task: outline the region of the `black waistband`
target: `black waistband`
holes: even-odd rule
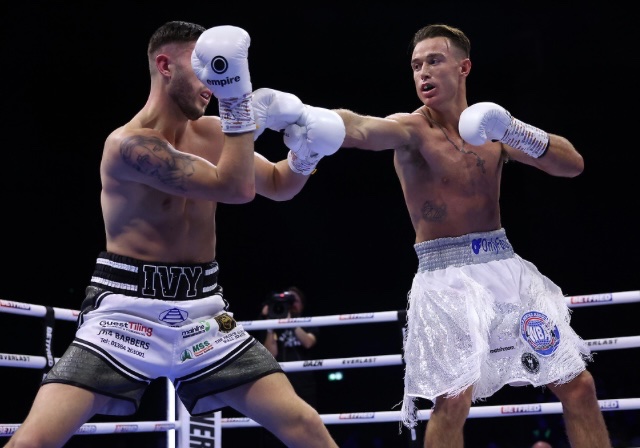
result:
[[[101,252],[97,259],[95,269],[90,284],[101,289],[134,296],[160,299],[165,300],[190,300],[210,296],[221,292],[221,288],[217,285],[218,270],[218,264],[214,261],[202,264],[167,264],[143,261],[107,252]]]

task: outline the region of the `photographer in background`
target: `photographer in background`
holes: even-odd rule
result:
[[[316,345],[319,331],[318,327],[307,326],[303,327],[287,328],[277,330],[267,329],[260,336],[256,336],[273,355],[278,362],[299,361],[313,359],[313,349]],[[291,286],[284,291],[272,294],[262,304],[261,319],[279,319],[303,317],[306,301],[305,295],[297,286]],[[313,407],[316,408],[317,396],[315,371],[285,372],[297,393],[297,394]],[[263,430],[261,440],[261,447],[281,447],[285,446],[268,432]]]

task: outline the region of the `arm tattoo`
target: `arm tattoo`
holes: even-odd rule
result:
[[[185,192],[184,181],[195,172],[194,160],[190,155],[176,151],[167,141],[156,137],[146,137],[137,135],[124,139],[120,147],[120,153],[124,162],[139,172],[158,179],[163,183]]]
[[[444,221],[446,216],[447,208],[445,204],[438,206],[432,203],[427,201],[422,207],[422,214],[423,218],[427,221],[440,222]]]

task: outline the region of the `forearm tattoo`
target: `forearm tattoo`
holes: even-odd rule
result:
[[[163,183],[171,186],[181,191],[185,191],[184,185],[186,178],[190,177],[195,172],[194,159],[191,155],[177,151],[165,140],[155,137],[146,137],[137,135],[124,139],[120,147],[120,153],[124,162],[141,173],[158,179]]]
[[[422,216],[425,221],[442,222],[446,216],[447,208],[445,204],[437,206],[433,203],[426,201],[422,207]]]

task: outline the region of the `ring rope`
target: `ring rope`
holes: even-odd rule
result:
[[[504,417],[530,415],[559,414],[563,412],[561,403],[557,402],[550,403],[540,403],[482,406],[472,406],[469,413],[469,418]],[[381,412],[362,412],[331,414],[322,414],[321,418],[325,424],[377,423],[390,422],[400,422],[400,411],[383,411]],[[627,398],[623,399],[617,399],[599,400],[600,410],[605,411],[620,411],[640,409],[640,398]],[[233,417],[231,418],[222,418],[222,429],[259,426],[255,421],[245,417]],[[418,410],[418,420],[428,420],[431,414],[431,410]]]
[[[563,412],[561,402],[484,406],[471,406],[468,418],[508,417],[513,416],[559,414]],[[86,423],[74,434],[102,434],[152,432],[162,432],[177,429],[176,423],[169,421],[148,421],[144,422]],[[360,412],[329,414],[322,414],[321,418],[325,424],[379,423],[400,421],[400,411],[380,411],[378,412]],[[602,412],[611,411],[623,411],[640,409],[640,398],[626,398],[624,399],[616,399],[598,400]],[[223,429],[239,428],[261,426],[248,417],[232,417],[230,418],[221,418],[221,424]],[[0,436],[10,436],[16,431],[20,424],[0,424]],[[431,414],[431,410],[418,410],[418,420],[428,420]],[[213,420],[218,417],[207,417],[200,419],[204,421]]]
[[[260,330],[272,328],[292,328],[304,324],[319,326],[354,324],[376,322],[386,322],[397,321],[399,311],[346,314],[282,319],[273,319],[246,321],[239,321],[247,330]],[[571,308],[577,307],[607,305],[640,302],[640,290],[573,296],[566,296],[567,305]],[[0,312],[41,317],[46,316],[46,306],[0,299]],[[53,307],[55,319],[76,321],[79,314],[79,310]]]
[[[403,364],[402,355],[378,355],[359,357],[340,358],[279,362],[285,372],[334,369],[339,368],[345,369],[349,368],[376,367],[398,365]],[[640,347],[640,336],[629,336],[627,337],[616,337],[585,340],[586,344],[591,347],[593,351],[600,351]],[[42,369],[47,361],[46,357],[16,354],[0,353],[0,366]]]
[[[134,422],[112,422],[90,423],[84,424],[76,431],[75,435],[94,435],[105,434],[128,433],[157,432],[163,432],[178,429],[176,422],[166,421],[138,421]],[[0,437],[5,436],[11,436],[18,428],[21,424],[0,424]]]

